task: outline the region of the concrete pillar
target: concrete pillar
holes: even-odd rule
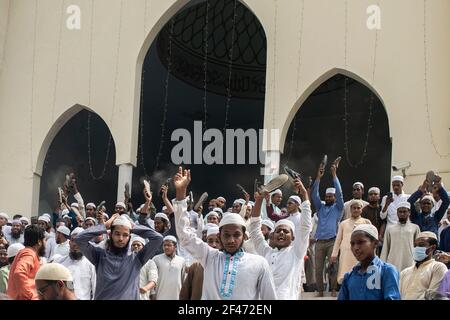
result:
[[[128,163],[126,164],[119,164],[118,180],[117,201],[124,201],[124,196],[125,184],[128,182],[130,186],[130,193],[131,195],[132,179],[133,165]]]

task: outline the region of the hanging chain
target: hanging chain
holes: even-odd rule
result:
[[[93,180],[102,180],[105,175],[108,163],[109,155],[112,142],[112,135],[110,134],[107,148],[105,160],[103,169],[101,174],[97,178],[93,173],[91,150],[91,128],[90,124],[91,118],[91,113],[92,112],[88,111],[87,125],[88,145],[88,157],[89,171],[90,175]]]
[[[228,117],[230,105],[231,97],[231,81],[232,75],[233,59],[233,55],[235,40],[235,34],[236,20],[237,14],[236,10],[237,6],[237,0],[234,0],[233,11],[232,31],[231,40],[231,45],[229,51],[229,58],[228,71],[229,69],[228,78],[227,95],[226,104],[225,119],[223,132],[224,130],[224,133],[228,126]]]
[[[423,8],[424,16],[423,22],[424,46],[424,79],[425,103],[427,118],[428,129],[432,145],[436,154],[441,158],[445,158],[450,156],[450,152],[445,154],[440,153],[435,142],[432,130],[431,120],[429,106],[428,78],[428,69],[427,46],[427,31],[426,27],[427,17],[427,0],[423,0],[424,10]]]
[[[155,171],[159,168],[159,164],[164,144],[165,134],[165,128],[167,116],[168,103],[169,93],[169,82],[171,73],[172,61],[172,43],[174,30],[175,18],[172,18],[171,23],[169,37],[168,51],[167,62],[167,70],[165,82],[165,95],[164,99],[163,118],[161,125],[161,130],[160,143],[156,160],[155,167],[153,171]]]
[[[64,4],[64,0],[61,0],[61,8],[59,22],[59,27],[57,43],[57,56],[56,60],[55,77],[53,92],[52,113],[52,120],[53,122],[55,118],[56,100],[57,87],[59,76],[59,68],[61,52],[61,41],[63,24]]]
[[[364,163],[364,159],[366,158],[369,139],[370,134],[370,130],[372,126],[372,117],[373,111],[374,95],[372,91],[370,91],[370,96],[368,112],[367,128],[364,145],[363,151],[361,156],[359,160],[355,163],[352,162],[350,158],[349,146],[348,129],[348,122],[349,118],[348,109],[348,89],[347,85],[348,79],[345,75],[344,82],[344,118],[343,116],[344,124],[344,149],[347,162],[351,168],[356,168]],[[348,26],[348,1],[346,0],[345,3],[345,22],[344,45],[344,60],[345,70],[347,70],[347,48]],[[373,86],[375,78],[376,62],[378,39],[378,32],[376,28],[375,33],[374,56],[372,71],[372,81],[371,85]]]
[[[273,76],[272,91],[273,89],[272,96],[272,129],[275,129],[275,119],[276,99],[276,77],[277,65],[276,67],[277,61],[277,49],[276,51],[277,43],[277,32],[278,4],[278,0],[275,0],[275,4],[274,23],[274,28],[273,49]],[[272,140],[271,142],[271,146],[273,144]]]
[[[35,0],[34,13],[34,19],[33,42],[33,52],[32,50],[33,58],[32,66],[31,83],[31,90],[30,113],[30,131],[29,129],[30,134],[29,138],[30,146],[30,167],[32,175],[34,174],[33,155],[33,120],[34,98],[34,84],[35,76],[36,54],[36,49],[37,27],[38,5],[38,0]]]
[[[204,89],[203,102],[204,116],[203,129],[206,130],[207,126],[207,76],[208,54],[208,31],[209,17],[209,13],[210,5],[209,0],[206,0],[206,13],[205,17],[204,38],[204,60],[203,64],[204,72]]]

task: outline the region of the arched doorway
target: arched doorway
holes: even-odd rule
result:
[[[306,176],[310,175],[314,181],[318,166],[324,154],[328,154],[329,164],[321,185],[321,191],[332,184],[329,168],[330,163],[338,156],[342,157],[338,171],[338,176],[342,185],[345,201],[352,197],[352,184],[357,181],[361,181],[365,186],[365,192],[372,186],[378,186],[384,193],[388,191],[390,187],[391,157],[391,143],[387,113],[382,103],[375,93],[362,83],[350,77],[340,74],[336,74],[318,86],[300,107],[289,127],[284,146],[284,152],[281,158],[281,165],[287,165],[302,172]]]
[[[85,203],[92,202],[98,204],[105,199],[107,209],[112,210],[116,200],[118,168],[115,164],[116,153],[114,141],[107,125],[98,115],[83,108],[70,118],[55,135],[46,153],[40,183],[39,213],[48,212],[53,212],[56,204],[58,187],[62,187],[66,174],[73,172],[77,175],[77,185]],[[76,201],[71,195],[68,200],[69,204]]]
[[[193,171],[194,177],[191,186],[196,200],[204,190],[209,192],[210,199],[221,195],[230,200],[242,196],[234,184],[240,183],[250,189],[252,181],[257,177],[261,178],[259,164],[194,164],[194,121],[200,121],[204,130],[214,128],[224,132],[225,129],[263,129],[266,62],[266,37],[262,26],[255,15],[238,0],[203,0],[190,2],[168,21],[155,39],[147,53],[143,65],[142,76],[138,157],[138,165],[133,171],[133,199],[136,205],[143,201],[141,184],[137,183],[145,176],[150,176],[153,191],[174,174],[177,166],[172,162],[171,151],[178,141],[171,141],[171,134],[175,129],[184,128],[190,132],[192,137],[192,164],[185,165]],[[157,206],[162,204],[157,196],[155,202]],[[201,142],[202,150],[209,142]]]

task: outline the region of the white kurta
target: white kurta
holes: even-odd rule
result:
[[[50,259],[51,261],[54,255],[55,256],[56,255],[65,256],[69,254],[70,248],[69,240],[67,240],[64,242],[56,245],[53,256],[50,257],[49,261]]]
[[[141,268],[140,275],[140,286],[141,288],[145,286],[150,282],[153,281],[157,286],[158,280],[158,270],[155,262],[151,259],[147,261],[147,263]],[[140,293],[140,300],[149,300],[151,289],[144,294]]]
[[[279,250],[275,248],[271,248],[265,240],[261,231],[261,217],[251,218],[250,232],[251,238],[255,246],[257,253],[265,258],[268,262],[272,272],[277,293],[278,300],[297,300],[299,296],[300,277],[303,263],[309,243],[309,237],[312,227],[312,221],[310,205],[310,201],[304,201],[301,205],[301,214],[297,213],[290,216],[288,220],[294,221],[295,229],[294,235],[295,239],[290,246]]]
[[[12,236],[11,232],[7,233],[4,233],[4,235],[6,239],[9,243],[9,245],[17,243],[19,243],[23,244],[24,242],[24,237],[23,233],[17,238],[12,237]]]
[[[238,300],[256,300],[260,299],[269,300],[273,300],[277,298],[273,278],[267,261],[262,257],[241,251],[232,256],[224,252],[210,247],[188,229],[189,222],[188,218],[185,214],[187,204],[185,200],[174,201],[174,208],[177,234],[181,243],[192,255],[196,259],[200,262],[204,269],[204,278],[202,290],[202,300],[221,300],[225,299]]]
[[[350,200],[344,203],[344,212],[342,220],[345,220],[351,217],[351,207],[350,207],[352,200]],[[367,201],[363,200],[361,200],[363,203],[363,207],[364,207],[369,204]]]
[[[179,295],[185,276],[185,259],[181,257],[176,255],[172,259],[163,253],[156,256],[153,259],[156,265],[158,273],[158,283],[156,289],[156,300],[179,300]]]
[[[412,266],[414,263],[413,257],[414,241],[420,232],[419,226],[408,221],[407,223],[403,224],[398,223],[392,226],[386,231],[382,251],[380,257],[380,259],[395,266],[399,272],[400,272],[406,268]]]
[[[69,269],[71,273],[73,278],[74,292],[78,300],[90,300],[94,297],[96,281],[96,271],[94,266],[87,258],[83,256],[80,260],[75,260],[71,259],[69,255],[59,257],[55,257],[53,262],[58,263],[64,266]]]
[[[55,239],[55,235],[52,231],[51,233],[46,233],[46,243],[45,256],[47,259],[48,260],[54,255],[55,251],[57,245]]]
[[[410,195],[408,194],[403,193],[397,196],[394,192],[393,196],[393,200],[395,200],[390,204],[385,212],[381,211],[380,214],[380,218],[384,220],[387,216],[387,223],[386,228],[396,224],[398,222],[397,209],[396,209],[398,204],[402,202],[406,202]],[[382,211],[385,205],[387,196],[385,195],[382,199],[381,205]]]

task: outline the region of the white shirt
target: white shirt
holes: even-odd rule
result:
[[[71,259],[69,255],[65,255],[67,256],[55,257],[53,262],[58,263],[68,268],[71,273],[73,278],[74,292],[78,300],[92,300],[94,296],[95,291],[96,279],[96,273],[94,265],[84,256],[79,260],[75,260]]]
[[[61,256],[65,256],[69,254],[70,248],[69,240],[67,240],[64,242],[56,245],[53,255],[57,255],[57,254]],[[52,260],[53,256],[48,259],[51,260]]]
[[[16,238],[12,237],[12,236],[11,232],[7,233],[4,233],[4,235],[6,239],[9,243],[9,245],[17,243],[19,243],[23,244],[24,242],[24,236],[22,232],[19,237],[20,238]]]
[[[176,230],[180,241],[193,257],[198,260],[204,269],[204,277],[202,291],[202,300],[256,300],[260,299],[269,300],[274,300],[277,298],[273,278],[267,261],[262,257],[250,253],[240,252],[232,256],[222,251],[212,248],[197,237],[195,233],[189,230],[189,220],[185,213],[187,208],[187,204],[185,200],[174,201],[174,211],[176,222]],[[227,264],[228,269],[224,270]]]
[[[47,259],[48,260],[54,255],[57,244],[56,245],[55,234],[54,232],[48,233],[46,232],[47,239],[46,242],[45,256]]]
[[[172,258],[168,257],[165,253],[157,255],[152,259],[156,265],[158,273],[158,283],[156,289],[156,300],[179,300],[179,295],[185,276],[185,259],[181,257],[176,255]]]
[[[380,214],[381,219],[385,219],[387,216],[387,223],[386,227],[390,227],[392,225],[396,225],[398,222],[397,209],[397,205],[402,202],[406,202],[410,195],[403,192],[399,195],[395,195],[397,194],[393,193],[393,202],[389,204],[389,205],[386,212],[381,211]],[[381,207],[383,211],[385,205],[387,196],[386,195],[382,197]]]
[[[291,215],[286,219],[293,222],[295,227],[294,235],[295,239],[290,246],[280,250],[276,248],[271,248],[265,240],[261,231],[261,221],[260,217],[252,217],[251,220],[250,230],[251,238],[255,245],[256,250],[258,254],[266,258],[272,271],[275,285],[277,292],[278,299],[283,300],[297,300],[299,296],[298,290],[300,285],[300,279],[301,271],[309,243],[309,238],[312,227],[312,222],[310,202],[305,200],[301,205],[302,214],[298,213]]]
[[[141,268],[140,275],[140,286],[141,288],[145,286],[152,281],[157,285],[158,277],[158,270],[155,262],[151,259],[147,261],[147,263]],[[150,296],[151,289],[144,294],[140,293],[140,300],[149,300]]]

